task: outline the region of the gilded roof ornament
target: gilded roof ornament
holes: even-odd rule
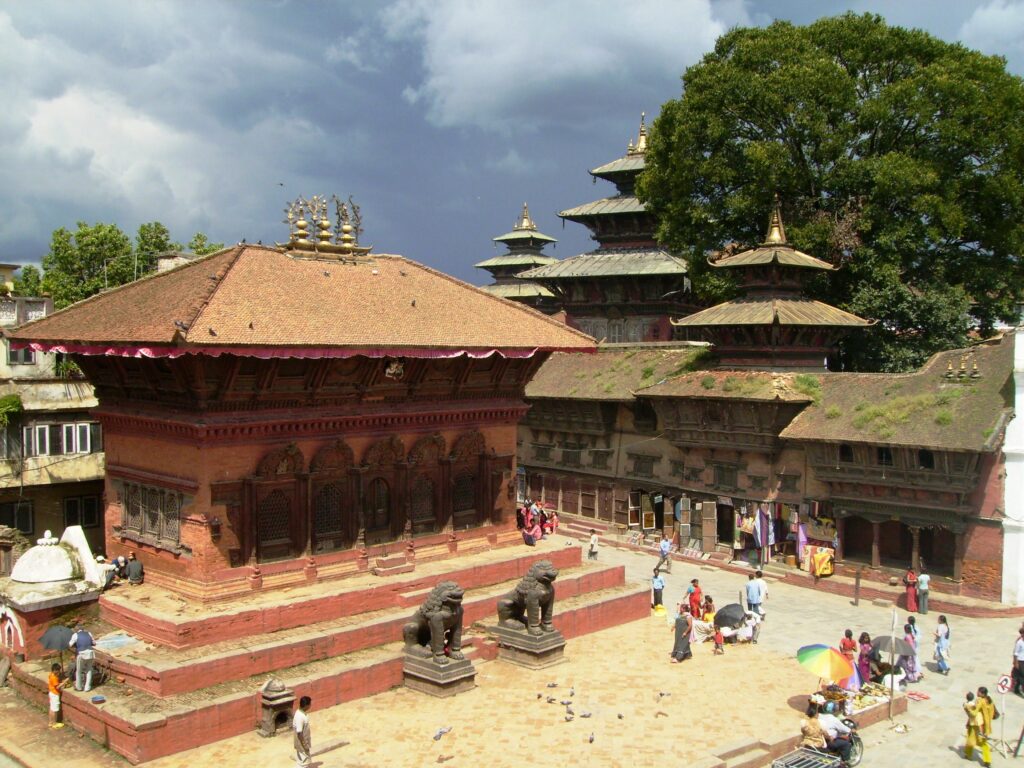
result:
[[[647,131],[645,123],[645,112],[641,112],[641,117],[639,131],[636,143],[631,140],[628,145],[627,153],[631,155],[644,154],[647,148]]]
[[[776,193],[774,199],[774,208],[769,223],[764,245],[788,245],[781,214],[781,205],[778,193]]]
[[[285,222],[289,227],[289,241],[281,247],[296,253],[307,253],[324,258],[354,258],[368,253],[371,248],[359,246],[358,241],[362,230],[360,209],[350,195],[346,203],[333,194],[330,198],[320,195],[315,195],[308,199],[300,197],[288,204],[285,209]],[[329,205],[332,201],[335,207],[335,224],[333,229],[328,215]],[[311,224],[316,230],[315,236],[311,239],[309,229]]]
[[[521,214],[513,229],[515,231],[521,231],[525,230],[530,231],[536,231],[537,228],[530,216],[527,204],[524,202]]]

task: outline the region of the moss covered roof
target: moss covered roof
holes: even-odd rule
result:
[[[673,343],[648,343],[641,345],[615,345],[599,346],[595,354],[554,353],[543,365],[525,390],[527,399],[566,399],[620,401],[633,400],[635,391],[699,366],[707,354],[705,346]]]
[[[815,403],[801,412],[781,434],[785,439],[918,446],[931,449],[977,451],[993,450],[1009,417],[1006,387],[1013,370],[1013,334],[1007,334],[1000,338],[965,349],[939,353],[918,371],[905,374],[834,373],[820,375],[821,391]]]
[[[687,373],[643,389],[639,394],[649,397],[682,397],[709,399],[760,400],[779,400],[789,402],[812,402],[820,388],[816,375],[755,371],[706,370]]]

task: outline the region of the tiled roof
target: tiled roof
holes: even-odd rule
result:
[[[679,373],[698,363],[705,353],[707,347],[664,343],[650,343],[639,345],[617,345],[599,346],[596,354],[556,353],[550,356],[527,387],[526,396],[531,399],[563,399],[621,401],[632,400],[634,391]]]
[[[633,195],[620,195],[612,197],[605,198],[562,211],[558,215],[563,218],[571,219],[586,218],[599,215],[641,213],[646,211],[646,206]]]
[[[727,268],[758,265],[775,263],[786,266],[800,267],[831,271],[836,268],[827,262],[799,251],[787,245],[765,245],[727,256],[711,262],[712,266],[720,268]]]
[[[467,351],[482,355],[495,350],[520,357],[538,350],[589,350],[595,346],[592,338],[518,303],[507,301],[401,256],[375,254],[352,263],[300,257],[274,248],[241,244],[205,258],[98,295],[16,330],[12,339],[87,352],[102,347],[123,355],[129,347],[147,347],[163,354],[168,348],[217,354],[221,352],[288,354],[395,354],[427,356]]]
[[[826,304],[807,298],[786,298],[752,297],[733,300],[673,321],[673,325],[695,327],[750,325],[768,325],[776,323],[781,325],[846,326],[866,327],[872,323],[852,314]]]
[[[550,264],[559,260],[555,258],[539,254],[514,254],[510,253],[492,257],[483,261],[474,264],[475,267],[485,269],[496,267],[508,267],[521,266],[525,267]]]
[[[657,246],[647,249],[621,249],[609,248],[578,255],[521,273],[518,277],[526,279],[539,279],[589,277],[607,277],[639,275],[687,274],[687,263],[683,258],[674,256]]]
[[[813,402],[812,381],[804,374],[782,373],[758,371],[739,371],[707,370],[684,374],[640,390],[638,394],[648,397],[670,397],[712,399],[801,402]]]
[[[922,448],[971,451],[993,450],[1009,417],[1010,405],[1001,394],[1013,370],[1013,333],[1008,333],[998,340],[969,348],[936,354],[920,371],[904,374],[833,373],[820,375],[821,391],[816,404],[803,410],[782,433],[783,438],[798,440],[918,446]],[[965,377],[958,377],[962,357],[965,361]],[[978,377],[970,378],[976,362]],[[946,376],[951,363],[953,376]]]

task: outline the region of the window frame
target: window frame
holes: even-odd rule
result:
[[[102,518],[100,497],[96,495],[84,495],[86,496],[64,497],[62,507],[65,528],[74,525],[80,525],[83,529],[100,527]],[[86,505],[90,502],[95,503],[95,508],[92,512],[93,521],[88,523]],[[78,521],[72,521],[69,512],[69,508],[73,502],[77,508],[74,513]]]
[[[0,524],[8,525],[6,514],[10,515],[10,526],[27,536],[33,536],[35,531],[34,524],[34,507],[33,500],[29,499],[17,499],[10,501],[0,502]],[[18,518],[20,514],[27,514],[28,524],[27,528],[20,526]]]

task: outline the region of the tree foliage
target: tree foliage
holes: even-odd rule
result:
[[[39,269],[33,263],[22,267],[19,275],[14,278],[14,294],[18,296],[39,296],[42,291],[42,275]]]
[[[30,265],[23,268],[20,281],[15,281],[15,292],[27,295],[22,289],[49,293],[53,298],[55,307],[60,309],[108,288],[116,287],[147,275],[156,269],[158,256],[163,252],[183,250],[181,243],[172,240],[169,230],[158,221],[141,224],[133,241],[115,224],[78,222],[74,232],[62,227],[52,233],[49,251],[42,259],[43,274],[40,282],[38,270]],[[204,233],[198,231],[191,240],[187,249],[198,255],[205,255],[224,248],[222,243],[211,243]]]
[[[666,104],[654,126],[638,194],[660,218],[660,239],[689,256],[695,289],[714,301],[730,294],[729,282],[707,268],[705,255],[732,242],[757,243],[762,239],[774,192],[781,194],[789,239],[798,248],[845,265],[838,273],[811,285],[818,298],[879,321],[874,331],[846,343],[847,363],[854,367],[899,370],[919,365],[933,351],[963,344],[971,324],[968,307],[984,331],[1012,317],[1024,290],[1024,81],[1006,72],[1004,60],[941,41],[921,31],[890,27],[879,16],[846,14],[802,27],[778,21],[765,28],[737,28],[718,39],[714,50],[685,72],[683,96]]]

